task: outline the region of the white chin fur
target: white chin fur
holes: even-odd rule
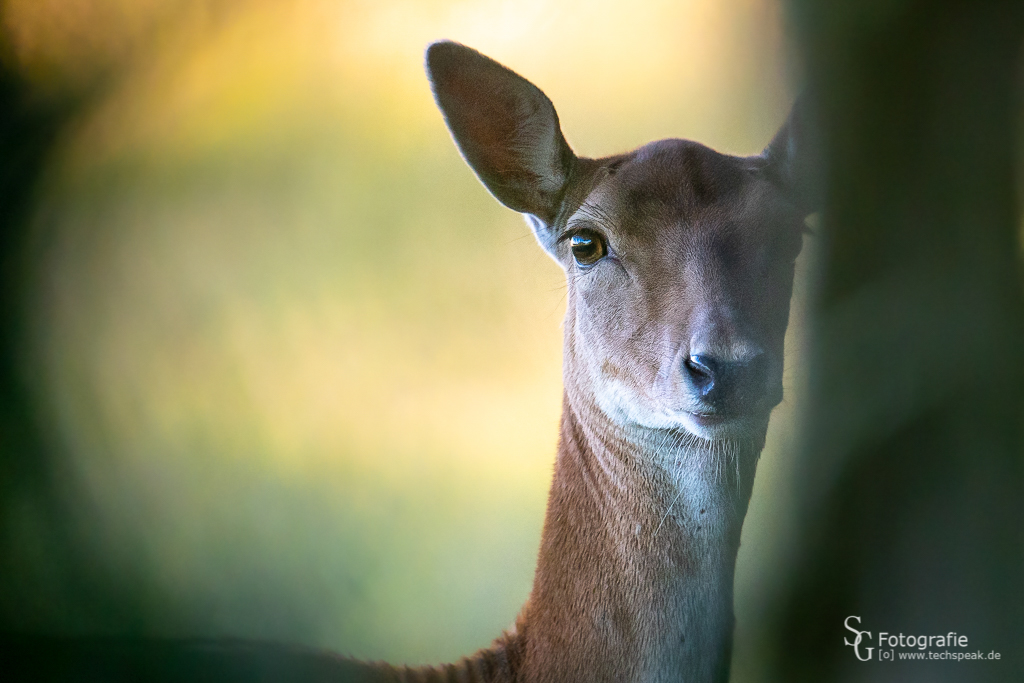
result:
[[[604,379],[594,383],[593,396],[599,408],[616,422],[622,425],[633,425],[653,429],[684,430],[701,439],[711,441],[717,441],[751,437],[759,420],[748,417],[738,417],[716,421],[700,417],[684,410],[653,409],[640,400],[621,381]]]
[[[679,418],[683,428],[692,434],[700,438],[711,441],[715,441],[747,437],[751,434],[753,425],[751,420],[746,418],[734,418],[713,424],[702,424],[698,417],[690,413],[682,413]]]

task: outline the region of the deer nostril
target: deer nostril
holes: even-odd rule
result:
[[[691,355],[683,363],[688,380],[692,387],[707,405],[717,410],[742,410],[758,401],[763,392],[768,369],[767,357],[762,353],[758,353],[742,361],[723,361],[708,355],[702,354]]]
[[[684,366],[692,383],[701,395],[705,395],[713,390],[715,385],[717,362],[709,357],[702,355],[691,355],[684,362]]]

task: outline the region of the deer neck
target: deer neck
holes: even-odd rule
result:
[[[727,681],[733,626],[732,606],[734,566],[761,441],[744,444],[705,442],[681,430],[647,428],[614,420],[599,408],[591,395],[573,386],[567,373],[559,446],[533,591],[520,621],[526,680]]]

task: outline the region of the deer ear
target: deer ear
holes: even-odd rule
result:
[[[769,179],[781,188],[792,201],[809,214],[821,210],[823,202],[823,190],[820,160],[820,146],[813,120],[810,98],[802,94],[794,104],[786,120],[762,154],[766,162],[764,170]]]
[[[461,153],[488,190],[505,206],[540,219],[542,226],[530,221],[535,230],[548,228],[556,217],[575,157],[561,133],[557,115],[551,102],[536,86],[500,64],[472,49],[454,42],[443,41],[431,44],[426,53],[426,67],[436,101]],[[545,244],[544,235],[538,232],[538,238]]]

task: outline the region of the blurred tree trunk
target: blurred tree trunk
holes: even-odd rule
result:
[[[811,385],[799,462],[800,524],[793,574],[776,616],[771,675],[776,681],[1024,681],[1024,304],[1022,300],[1020,229],[1014,183],[1024,9],[1022,2],[931,3],[888,0],[836,3],[793,0],[790,4],[824,145],[826,201],[820,240],[824,240],[812,334]],[[1001,653],[999,662],[879,661],[878,634],[937,635],[951,631],[968,636],[968,647],[930,648],[934,651]],[[871,661],[860,662],[843,639],[854,640],[843,619],[858,616],[850,625],[872,633],[860,644],[861,657],[873,646]]]
[[[112,576],[84,542],[82,530],[88,523],[71,504],[75,483],[57,456],[54,436],[38,411],[38,377],[32,377],[27,332],[30,316],[30,292],[38,277],[38,249],[46,246],[46,236],[34,232],[33,219],[40,206],[40,188],[61,138],[88,104],[96,89],[87,87],[75,92],[42,93],[8,64],[0,63],[0,633],[24,631],[67,632],[115,630],[125,624],[142,627],[145,615],[138,597],[145,588],[138,577]]]
[[[42,591],[36,574],[43,562],[52,569],[50,585],[63,584],[73,562],[60,506],[52,492],[56,482],[32,404],[24,359],[24,331],[27,314],[25,296],[29,269],[28,244],[31,213],[35,207],[38,184],[59,134],[76,109],[70,100],[39,97],[12,69],[0,64],[0,629],[24,628],[38,618],[46,619],[51,596]],[[27,557],[24,549],[27,540],[38,556]]]

